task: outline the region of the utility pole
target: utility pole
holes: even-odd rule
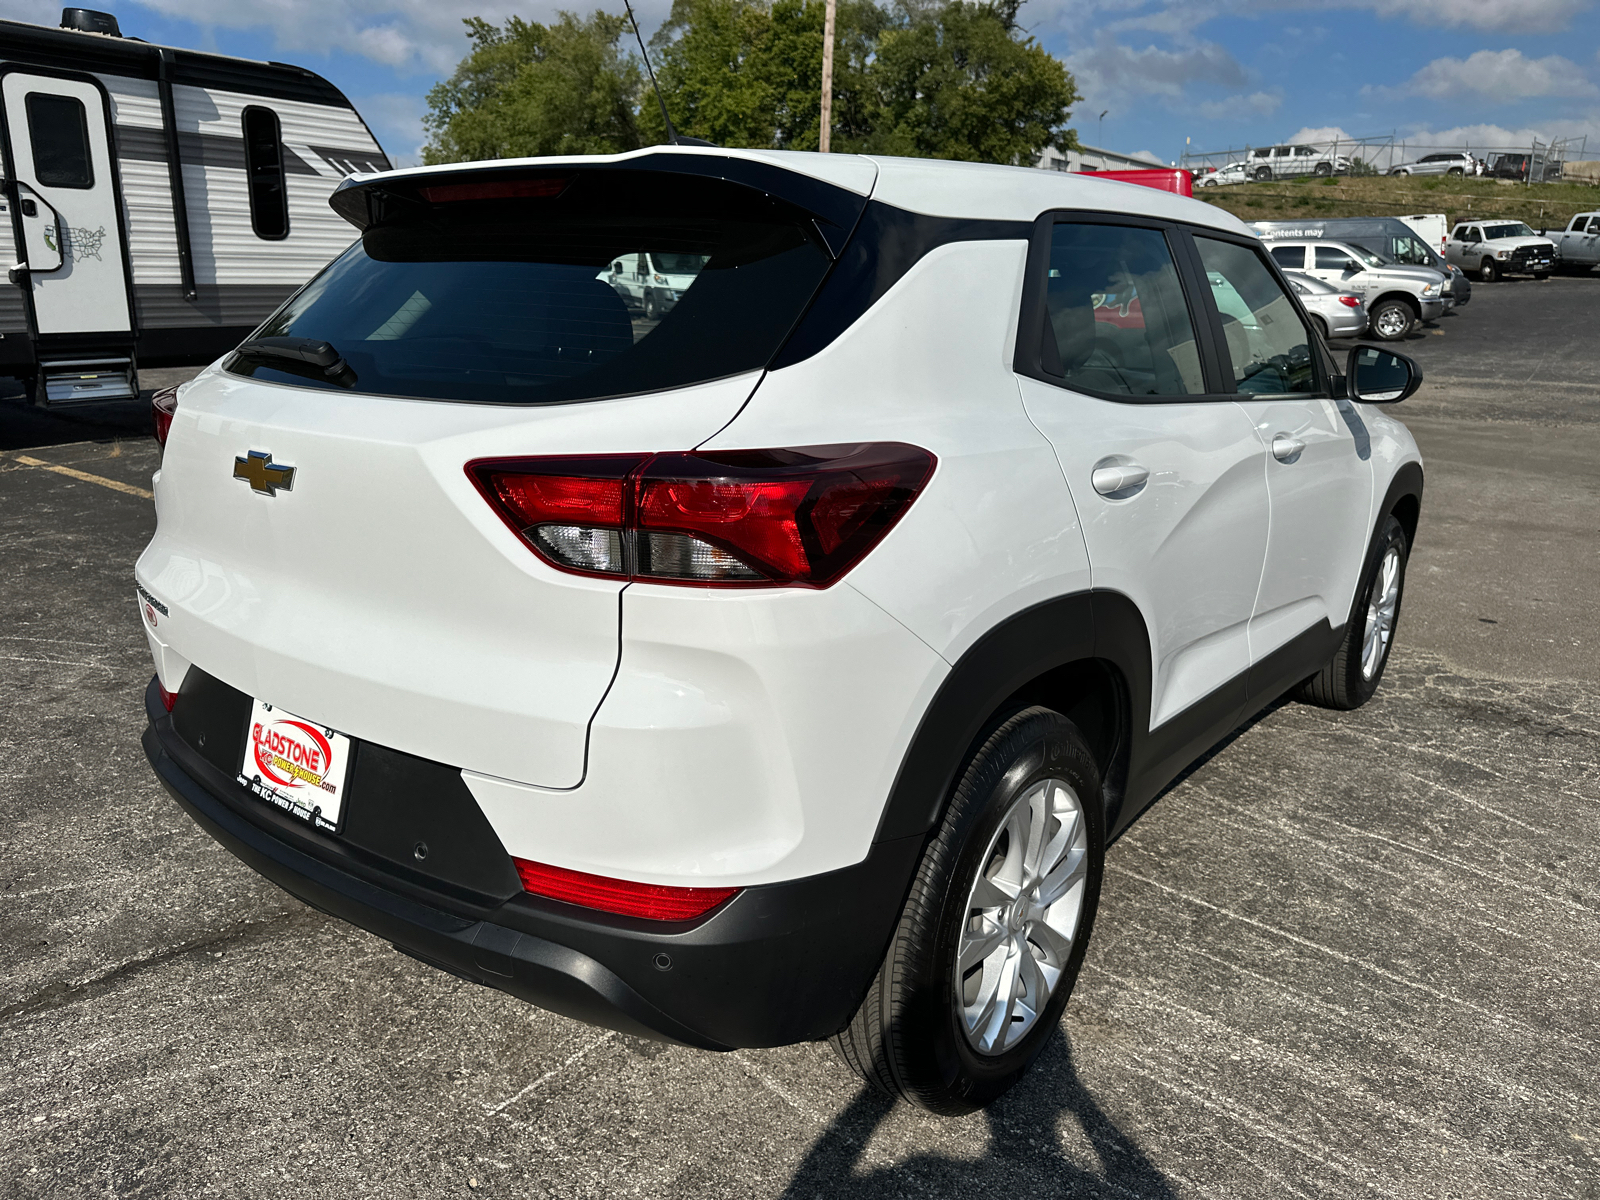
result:
[[[819,152],[829,153],[831,146],[831,123],[832,113],[834,49],[837,0],[825,0],[825,17],[821,88]]]

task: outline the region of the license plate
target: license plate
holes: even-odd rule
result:
[[[338,831],[345,778],[351,751],[349,738],[326,727],[255,699],[247,725],[245,754],[238,781],[261,798],[323,830]]]

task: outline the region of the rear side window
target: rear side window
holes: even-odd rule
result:
[[[89,190],[95,185],[85,106],[78,98],[44,93],[29,93],[25,98],[30,142],[37,181],[44,186]]]
[[[1305,265],[1305,246],[1278,246],[1271,249],[1272,256],[1284,269],[1297,270],[1303,270]]]
[[[1166,236],[1158,230],[1097,224],[1060,223],[1053,230],[1046,294],[1049,327],[1045,340],[1042,368],[1075,388],[1124,396],[1166,396],[1200,394],[1204,389],[1194,330]]]
[[[236,353],[227,369],[258,378],[318,387],[419,398],[512,404],[554,403],[665,390],[763,368],[782,344],[831,265],[809,215],[764,193],[720,180],[645,171],[582,171],[569,176],[475,183],[417,181],[415,196],[386,196],[384,217],[256,332],[259,337],[286,336],[330,342],[349,367],[332,380],[315,368]]]
[[[1310,347],[1311,339],[1292,302],[1259,256],[1249,247],[1204,237],[1195,238],[1220,316],[1236,392],[1255,395],[1315,392],[1319,387]]]
[[[1343,271],[1350,268],[1353,264],[1351,255],[1345,251],[1336,247],[1326,246],[1318,246],[1315,250],[1315,264],[1317,270],[1334,270]]]
[[[271,109],[253,106],[245,109],[242,116],[248,192],[253,230],[261,239],[278,240],[287,236],[289,223],[279,119]]]

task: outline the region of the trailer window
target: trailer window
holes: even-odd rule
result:
[[[245,108],[242,117],[247,183],[253,231],[261,239],[278,240],[287,236],[289,225],[284,177],[282,145],[278,117],[272,110],[257,105]]]
[[[82,102],[74,97],[43,93],[29,93],[26,98],[29,135],[37,183],[44,186],[83,189],[93,188],[94,183],[86,111]]]

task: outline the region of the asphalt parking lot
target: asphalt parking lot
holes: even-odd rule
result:
[[[951,1121],[867,1095],[824,1045],[713,1056],[593,1030],[431,970],[285,896],[204,836],[154,782],[138,745],[150,662],[132,597],[131,567],[154,522],[146,492],[157,455],[136,407],[66,423],[0,398],[0,856],[0,1192],[4,1197],[977,1197],[1600,1197],[1600,365],[1600,277],[1477,286],[1470,307],[1409,340],[1429,380],[1401,409],[1427,457],[1427,493],[1394,660],[1376,700],[1353,715],[1282,704],[1237,733],[1180,781],[1111,850],[1094,945],[1058,1038],[1022,1085],[986,1114]]]

